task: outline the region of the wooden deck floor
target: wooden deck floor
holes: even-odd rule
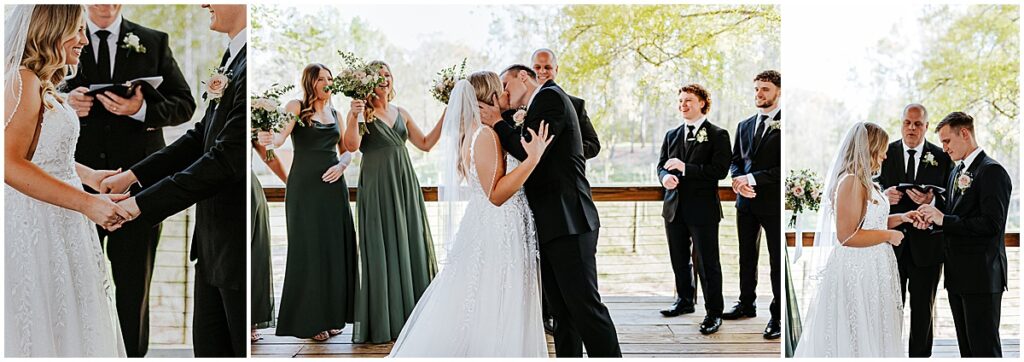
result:
[[[759,310],[758,317],[740,321],[725,321],[719,332],[709,336],[700,335],[697,327],[704,315],[698,304],[698,313],[668,319],[657,312],[671,302],[670,297],[631,297],[613,296],[604,298],[615,323],[624,357],[780,357],[780,340],[766,341],[761,334],[768,320],[767,304]],[[273,329],[264,330],[264,339],[252,345],[251,351],[252,357],[383,357],[390,352],[391,344],[352,344],[351,339],[351,326],[347,326],[342,335],[336,336],[325,342],[273,336]],[[553,358],[554,348],[548,335],[549,350]]]

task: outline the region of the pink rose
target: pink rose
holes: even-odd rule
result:
[[[527,113],[524,109],[519,109],[514,113],[513,118],[517,126],[522,125],[525,120],[525,118]]]
[[[228,77],[223,74],[216,74],[210,78],[207,82],[205,82],[207,97],[211,100],[218,99],[222,96],[229,81]]]
[[[973,181],[971,177],[965,173],[963,173],[957,177],[957,185],[960,190],[965,190],[971,186],[972,182]]]
[[[802,197],[804,194],[804,188],[801,186],[795,186],[792,191],[794,196],[798,197]]]

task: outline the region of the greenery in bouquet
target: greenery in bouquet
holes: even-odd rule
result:
[[[791,170],[786,180],[786,201],[785,208],[793,212],[789,222],[790,226],[795,226],[797,215],[809,211],[816,211],[820,208],[821,200],[821,195],[823,186],[817,174],[807,169]]]
[[[459,66],[454,65],[450,67],[442,69],[437,72],[431,91],[432,96],[443,104],[448,104],[452,90],[458,81],[466,78],[465,70],[466,60],[465,57]]]
[[[267,90],[256,96],[251,97],[251,120],[252,138],[255,139],[256,135],[259,131],[272,132],[278,132],[286,122],[290,121],[294,116],[284,111],[281,107],[279,98],[295,87],[291,85],[285,86],[280,86],[275,83]],[[265,160],[273,160],[275,156],[272,149],[267,149]]]
[[[372,91],[386,81],[384,77],[380,75],[381,65],[368,63],[350,52],[338,51],[338,53],[341,57],[344,65],[334,78],[332,83],[324,88],[325,90],[334,94],[342,94],[350,98],[364,100],[374,94]],[[364,134],[369,131],[365,122],[372,122],[372,117],[368,117],[372,112],[372,107],[367,103],[364,116],[367,121],[359,123],[360,134]]]

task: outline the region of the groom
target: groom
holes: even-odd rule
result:
[[[87,32],[91,44],[82,49],[81,63],[76,76],[66,82],[65,88],[69,90],[68,102],[80,118],[80,135],[75,153],[75,161],[95,169],[113,170],[126,169],[165,146],[163,127],[176,126],[189,121],[196,107],[191,90],[170,50],[168,35],[124,19],[121,13],[121,5],[88,5]],[[116,304],[127,356],[142,357],[147,353],[149,342],[149,293],[161,226],[130,223],[113,233],[98,227],[100,242],[106,242],[105,252],[111,264],[111,272],[116,291]],[[123,83],[137,78],[160,76],[164,79],[158,88],[143,92],[142,87],[150,87],[147,83],[135,89],[131,97],[124,98],[108,91],[94,96],[86,95],[89,85]],[[126,40],[133,37],[138,38],[140,47],[127,47]],[[137,186],[130,190],[136,195],[141,189]]]
[[[226,84],[208,81],[205,95],[206,111],[202,120],[175,142],[125,171],[104,181],[112,190],[123,190],[133,183],[139,183],[146,187],[142,192],[122,202],[122,206],[142,223],[152,225],[196,203],[196,223],[190,259],[196,260],[193,334],[194,348],[196,357],[246,357],[246,214],[246,149],[247,145],[246,42],[246,5],[203,5],[211,14],[211,30],[225,34],[231,39],[220,63],[227,78]]]
[[[523,161],[527,156],[521,141],[527,135],[523,128],[537,129],[542,121],[546,122],[554,139],[534,171],[524,185],[527,198],[535,218],[539,244],[542,282],[551,312],[558,326],[554,334],[555,348],[557,357],[582,357],[584,344],[589,357],[622,357],[614,325],[598,291],[596,265],[596,248],[600,224],[596,207],[591,197],[590,186],[585,176],[585,161],[579,122],[572,103],[563,90],[552,79],[540,85],[535,71],[524,65],[516,64],[505,69],[501,75],[505,90],[494,106],[481,104],[481,121],[494,129],[507,153]],[[521,127],[514,122],[515,113],[522,108],[527,111]]]
[[[780,237],[779,208],[781,200],[779,189],[781,174],[781,110],[779,102],[781,98],[781,74],[774,70],[766,70],[754,77],[756,114],[738,124],[731,162],[732,188],[739,195],[736,203],[737,213],[736,218],[739,244],[740,280],[740,297],[733,309],[723,314],[723,319],[731,320],[756,316],[756,292],[761,231],[763,230],[770,257],[770,273],[773,297],[769,307],[771,318],[763,333],[765,339],[778,339],[781,335],[780,305],[781,271],[780,259],[781,245]]]
[[[947,183],[947,202],[943,211],[928,203],[918,209],[942,234],[946,244],[945,284],[949,297],[961,357],[1002,357],[999,330],[1002,293],[1007,290],[1008,268],[1004,236],[1012,185],[1007,171],[996,161],[988,156],[977,144],[973,117],[961,112],[953,112],[944,118],[936,127],[943,148],[957,164]]]

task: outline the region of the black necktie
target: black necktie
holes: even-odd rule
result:
[[[224,53],[224,54],[221,61],[220,66],[222,68],[226,66],[231,54],[230,52],[230,48],[228,48]]]
[[[765,129],[766,120],[768,117],[768,115],[760,115],[759,118],[758,125],[756,129],[752,144],[752,150],[757,150],[762,139],[763,134]]]
[[[111,63],[109,46],[107,40],[107,38],[111,35],[110,31],[104,30],[100,30],[94,33],[99,39],[97,59],[98,69],[99,74],[98,83],[107,83],[111,82]]]
[[[960,191],[957,186],[957,181],[963,167],[965,160],[959,163],[954,169],[950,177],[949,188],[951,197],[949,206],[955,205],[956,201],[960,195]]]
[[[910,183],[914,183],[916,179],[916,173],[915,158],[916,150],[911,149],[907,151],[908,155],[908,159],[906,171],[906,180]]]

